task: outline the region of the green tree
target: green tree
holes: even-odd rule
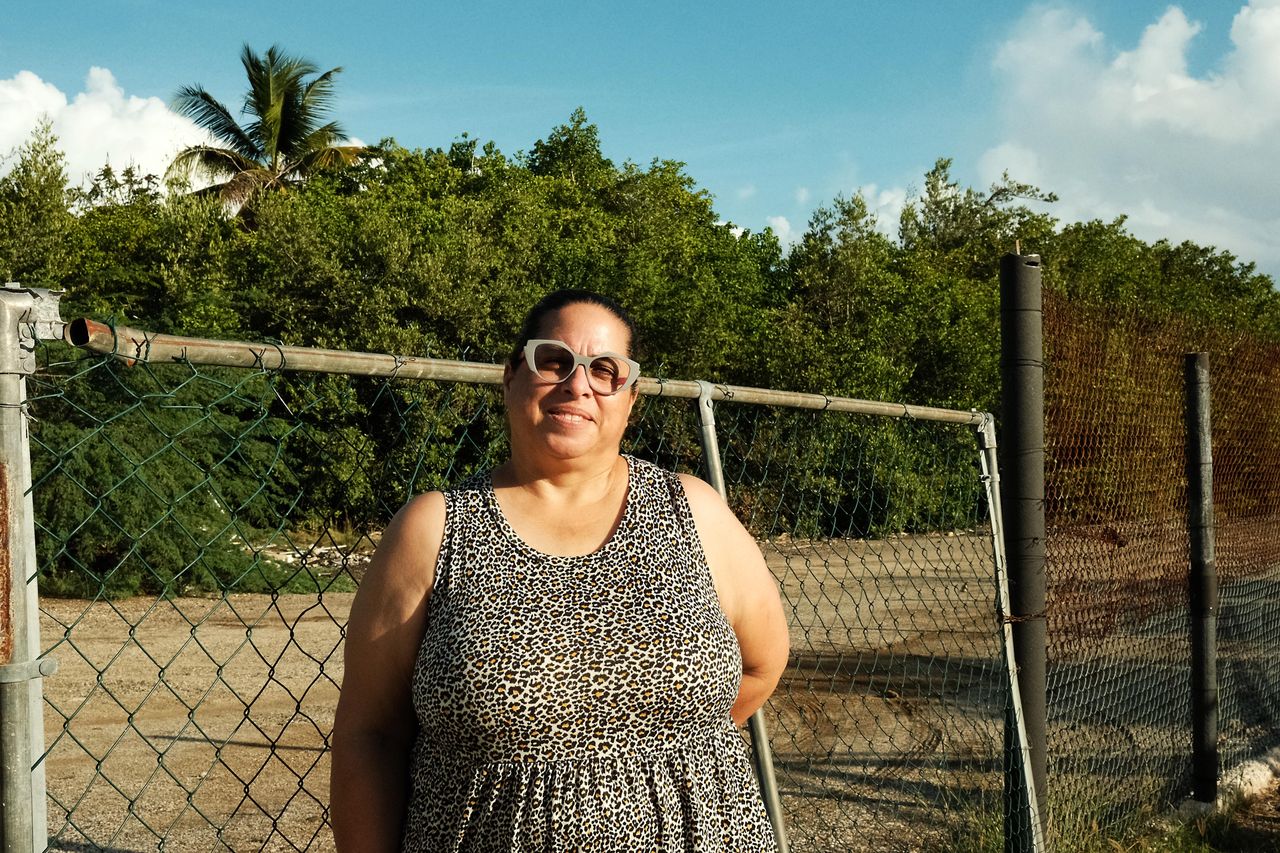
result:
[[[980,279],[992,278],[996,273],[1000,257],[1020,244],[1023,253],[1035,252],[1053,233],[1056,224],[1053,218],[1030,208],[1022,201],[1053,203],[1058,196],[1030,185],[1012,180],[1007,172],[984,193],[960,185],[950,174],[951,158],[940,158],[926,175],[924,194],[908,202],[900,217],[899,236],[902,247],[908,254],[927,255],[933,265],[951,274]]]
[[[848,199],[837,197],[831,206],[819,207],[811,218],[806,233],[787,258],[794,302],[780,318],[776,364],[768,372],[773,383],[802,383],[802,390],[879,399],[896,399],[910,371],[910,314],[904,311],[909,295],[906,283],[893,267],[898,248],[877,229],[877,222],[860,194]],[[804,353],[798,364],[791,364],[791,353]]]
[[[527,160],[528,168],[533,174],[563,177],[572,184],[588,189],[598,189],[615,179],[617,173],[613,163],[602,155],[597,126],[589,122],[583,109],[579,106],[571,115],[569,124],[559,126],[544,140],[536,141]]]
[[[64,316],[110,316],[160,332],[216,337],[237,337],[244,327],[231,302],[238,289],[227,279],[226,262],[235,230],[217,199],[160,193],[154,176],[142,176],[130,167],[119,173],[105,166],[87,187],[73,192],[73,206],[77,213],[74,230],[75,272],[65,280]]]
[[[37,126],[28,141],[11,154],[16,160],[12,168],[0,179],[0,274],[29,285],[50,286],[60,281],[73,268],[73,255],[68,240],[75,223],[69,209],[65,160],[48,119],[44,119]]]
[[[908,344],[912,365],[909,378],[902,388],[904,399],[949,407],[993,409],[998,401],[998,267],[1001,256],[1019,249],[1025,253],[1046,253],[1057,224],[1053,218],[1028,206],[1027,202],[1053,203],[1057,196],[1004,175],[985,192],[963,186],[950,175],[951,159],[941,158],[925,176],[924,193],[906,204],[899,220],[900,251],[894,266],[911,291],[903,314],[915,334]]]
[[[1139,307],[1163,313],[1171,310],[1197,321],[1206,329],[1217,327],[1252,331],[1271,340],[1280,339],[1280,295],[1269,276],[1258,273],[1252,263],[1239,262],[1231,253],[1189,242],[1174,244],[1163,239],[1149,244],[1127,232],[1124,216],[1109,222],[1093,221],[1069,224],[1049,239],[1042,250],[1045,286],[1074,302],[1130,309]]]
[[[323,121],[332,104],[335,76],[342,70],[338,66],[322,73],[312,62],[286,54],[275,44],[260,56],[246,44],[240,55],[249,83],[241,112],[251,120],[243,126],[236,121],[229,109],[198,85],[180,88],[174,107],[210,134],[218,144],[191,146],[178,153],[168,171],[171,178],[199,174],[223,181],[207,188],[231,203],[244,204],[266,189],[295,184],[317,170],[350,164],[367,151],[363,147],[337,144],[346,136],[338,122]]]

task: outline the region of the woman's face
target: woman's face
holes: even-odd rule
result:
[[[568,379],[558,384],[547,383],[535,376],[521,358],[514,368],[509,363],[504,373],[504,396],[511,432],[513,451],[547,455],[555,459],[569,459],[598,453],[604,456],[616,456],[635,401],[634,387],[612,395],[597,394],[589,385],[584,369],[578,367]],[[588,356],[608,352],[627,354],[630,342],[628,331],[624,323],[608,310],[592,303],[574,303],[544,316],[536,337],[562,341],[578,354]]]

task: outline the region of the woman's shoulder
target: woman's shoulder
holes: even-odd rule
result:
[[[727,508],[723,499],[715,488],[704,480],[692,474],[679,473],[674,475],[677,481],[683,490],[691,509],[695,514]]]
[[[400,508],[383,534],[384,540],[389,532],[395,534],[397,539],[402,538],[411,542],[416,546],[423,545],[422,537],[437,544],[442,536],[446,512],[446,494],[440,491],[427,491],[411,498]]]
[[[683,493],[692,506],[695,502],[700,506],[707,501],[723,504],[722,500],[714,488],[703,480],[693,475],[671,471],[653,462],[629,455],[622,454],[628,461],[635,476],[640,479],[661,484],[672,490],[677,490]]]
[[[444,489],[444,494],[450,496],[461,496],[471,494],[481,493],[491,488],[492,478],[492,468],[486,467],[475,471]]]

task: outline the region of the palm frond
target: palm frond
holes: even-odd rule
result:
[[[315,116],[304,116],[288,125],[290,132],[290,144],[288,152],[289,159],[297,159],[312,151],[337,145],[347,137],[346,131],[338,122],[333,121],[317,126]]]
[[[301,93],[301,101],[308,113],[314,115],[326,112],[331,108],[335,93],[335,86],[334,77],[344,70],[340,65],[321,74],[306,84]]]
[[[338,145],[346,138],[345,130],[336,122],[330,122],[324,125],[315,128],[297,141],[295,159],[311,152]]]
[[[333,97],[333,76],[341,71],[341,67],[331,69],[305,85],[291,89],[287,98],[283,99],[279,116],[282,151],[289,160],[296,159],[314,148],[331,145],[344,137],[345,133],[340,126],[332,122],[324,126],[330,128],[331,138],[327,140],[315,135],[321,118],[328,110]]]
[[[242,207],[250,202],[256,195],[276,182],[276,175],[270,170],[259,168],[238,173],[225,183],[222,187],[219,194],[223,200]]]
[[[317,67],[307,60],[286,54],[275,44],[262,56],[256,55],[247,44],[243,47],[241,59],[251,86],[246,94],[244,111],[255,118],[247,130],[259,143],[272,167],[279,170],[289,157],[295,140],[306,131],[300,133],[293,118],[291,104],[297,100],[305,85],[305,78],[317,72]]]
[[[176,155],[166,171],[166,178],[185,177],[200,175],[213,179],[236,175],[262,168],[257,161],[247,158],[235,150],[210,146],[198,145],[183,149]]]
[[[304,175],[319,170],[333,169],[351,165],[370,152],[366,146],[330,146],[312,150],[301,156],[296,162],[293,172],[300,175]]]
[[[231,115],[227,108],[200,86],[183,86],[174,98],[174,107],[179,114],[191,119],[200,127],[212,135],[214,139],[249,159],[261,159],[261,150]]]

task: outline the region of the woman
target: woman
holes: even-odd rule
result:
[[[778,592],[754,541],[711,486],[618,453],[634,402],[639,366],[630,358],[634,326],[616,302],[588,291],[556,291],[533,307],[504,369],[503,385],[512,454],[507,462],[448,491],[423,494],[409,501],[389,524],[353,604],[346,640],[344,680],[333,731],[331,795],[334,833],[341,851],[772,851],[773,840],[741,737],[736,730],[771,694],[787,659],[787,633]]]

